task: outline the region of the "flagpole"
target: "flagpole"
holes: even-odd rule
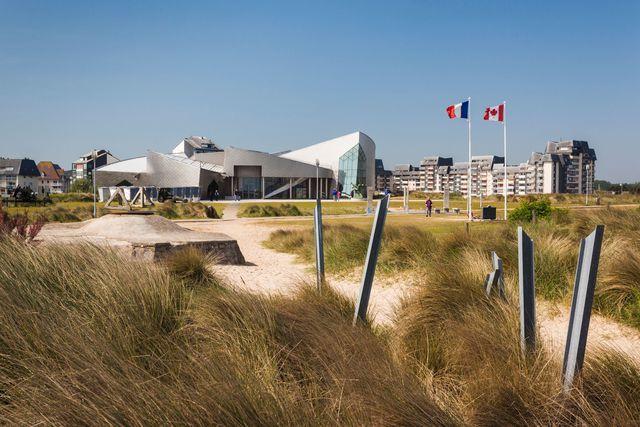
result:
[[[503,133],[504,155],[504,186],[503,190],[504,196],[504,220],[507,220],[507,198],[508,194],[507,187],[508,189],[507,168],[507,139],[506,122],[507,124],[506,117],[506,101],[503,101]]]
[[[472,221],[471,200],[471,185],[472,181],[471,174],[472,169],[471,166],[471,119],[470,110],[471,112],[470,103],[471,98],[468,96],[468,103],[469,103],[467,112],[468,118],[467,116],[468,126],[468,173],[467,196],[467,203],[468,217],[469,221]]]

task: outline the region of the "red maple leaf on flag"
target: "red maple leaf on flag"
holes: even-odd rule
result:
[[[497,114],[497,110],[495,108],[491,110],[491,115],[494,116]]]

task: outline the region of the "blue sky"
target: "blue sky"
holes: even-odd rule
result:
[[[377,141],[377,154],[389,169],[396,163],[416,163],[425,155],[447,155],[461,161],[466,159],[466,122],[446,119],[445,106],[472,96],[473,150],[474,154],[502,154],[502,126],[481,121],[482,107],[507,101],[510,160],[524,162],[532,151],[542,151],[547,140],[568,138],[588,140],[598,153],[598,179],[640,181],[640,2],[546,2],[441,1],[355,2],[170,2],[0,1],[0,155],[54,160],[66,168],[80,154],[95,148],[107,148],[123,159],[151,150],[167,151],[185,135],[211,136],[217,143],[274,152],[304,146],[360,129]]]

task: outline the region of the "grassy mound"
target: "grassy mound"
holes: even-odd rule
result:
[[[217,219],[221,218],[215,207],[206,205],[200,202],[177,203],[171,200],[163,203],[157,203],[155,208],[157,213],[162,216],[169,219],[178,219],[180,218],[187,219],[208,218]]]
[[[242,207],[238,214],[239,217],[269,217],[292,216],[302,216],[309,215],[309,213],[301,211],[298,206],[293,204],[283,203],[278,205],[264,204],[252,204]]]

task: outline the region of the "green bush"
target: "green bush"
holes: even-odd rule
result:
[[[93,186],[92,182],[86,179],[76,179],[72,184],[70,190],[71,193],[91,193],[92,191],[92,186]]]
[[[172,200],[168,200],[163,203],[158,203],[156,210],[158,214],[168,219],[189,218],[209,218],[218,219],[221,217],[213,206],[208,206],[199,202],[177,203]]]
[[[535,211],[537,219],[548,219],[551,215],[553,210],[551,206],[551,202],[547,199],[536,200],[528,199],[520,202],[519,206],[509,213],[509,219],[518,222],[531,222],[533,215]]]

